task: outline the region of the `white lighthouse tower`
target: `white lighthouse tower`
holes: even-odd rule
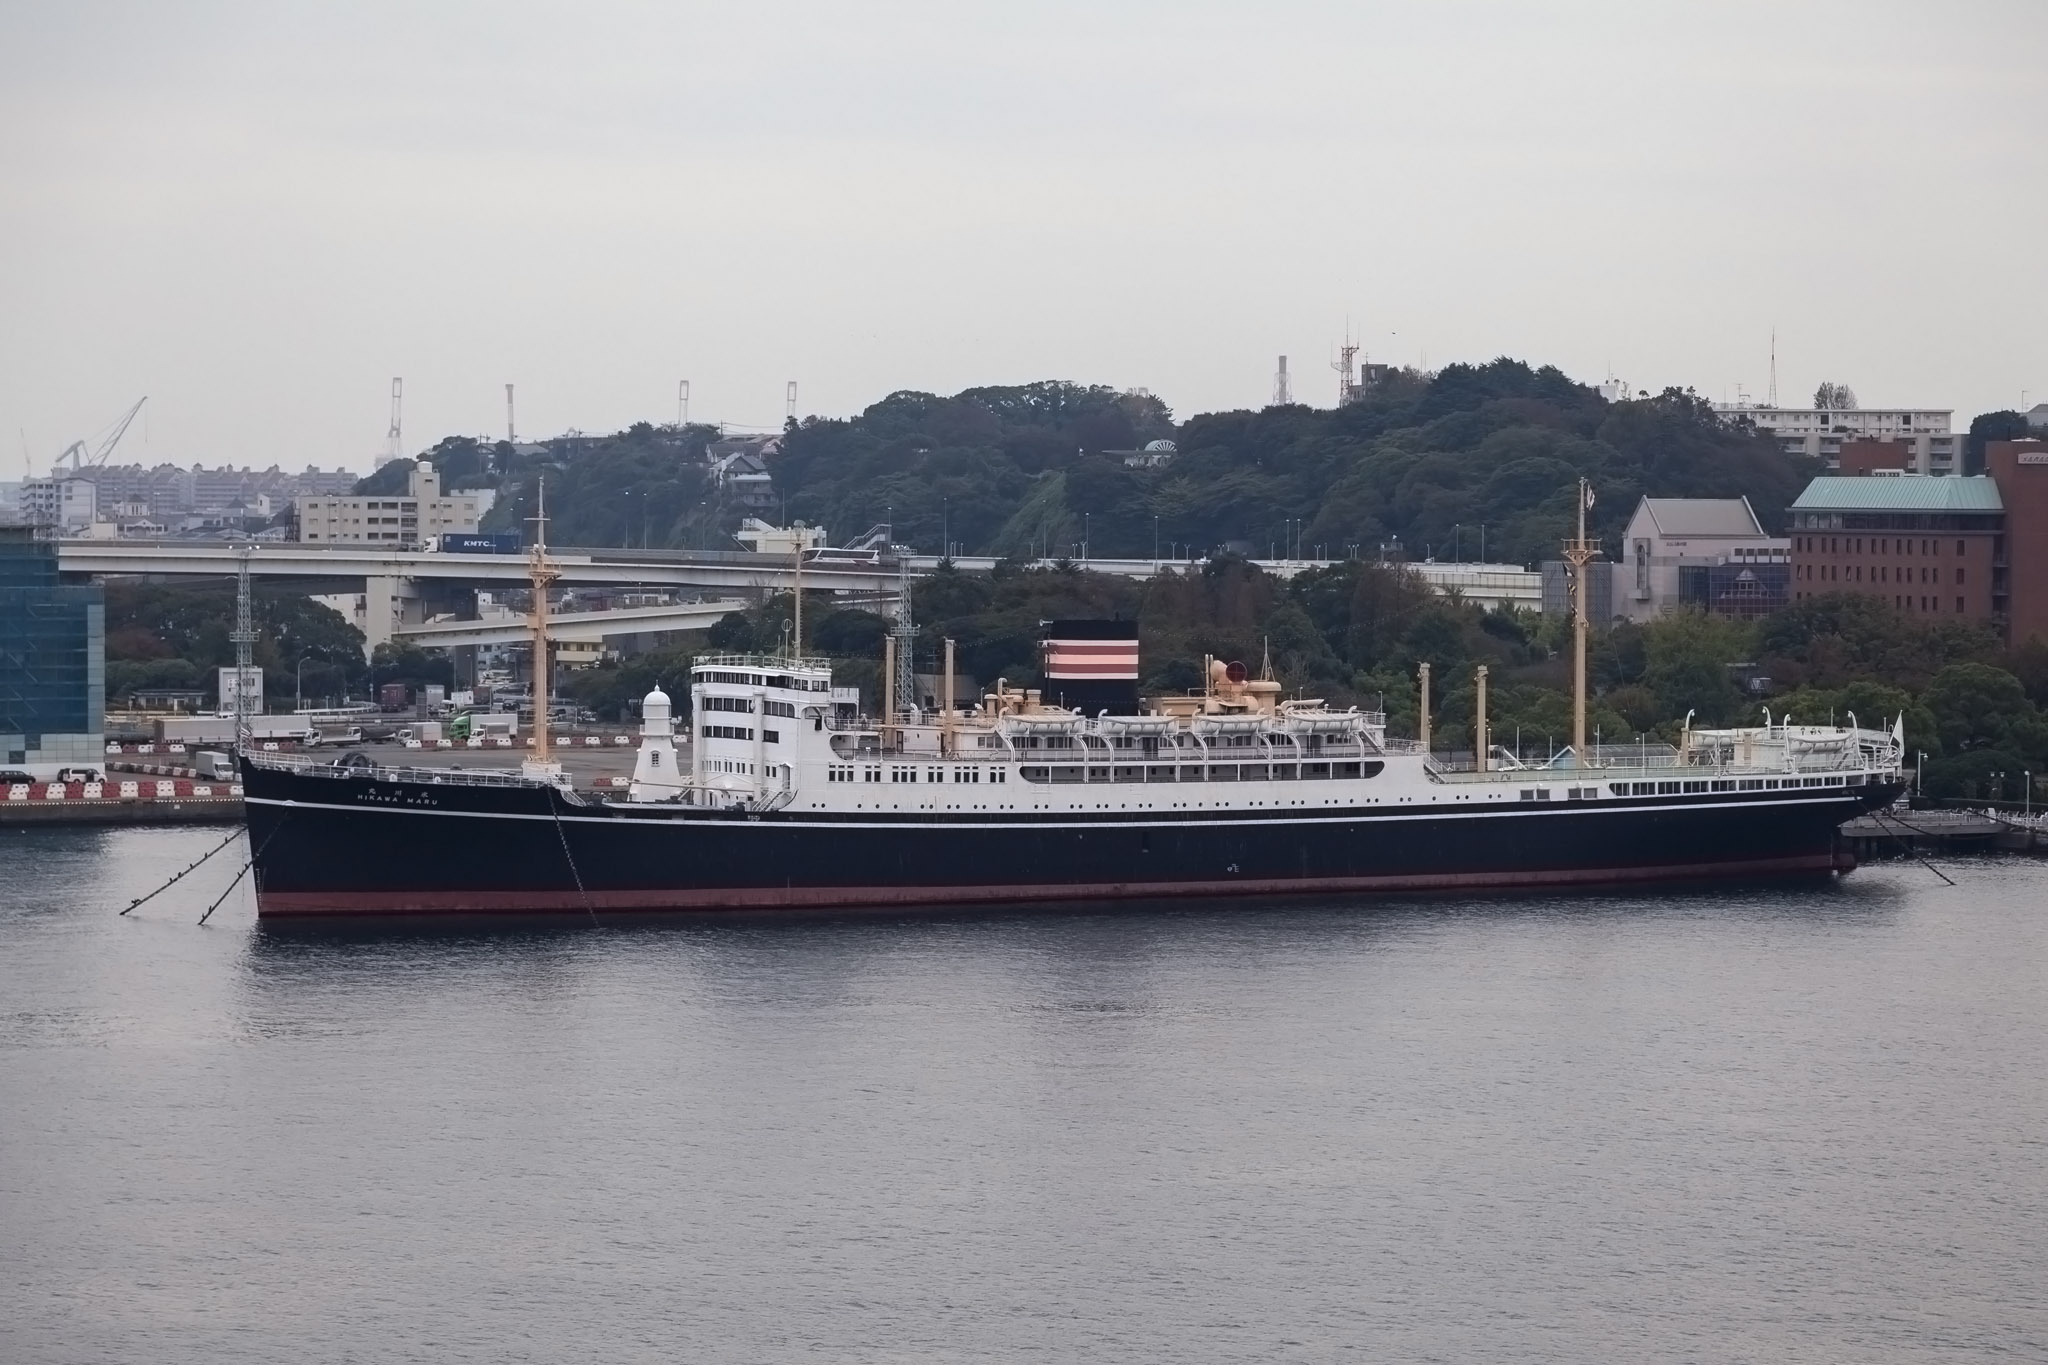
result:
[[[686,787],[686,775],[678,771],[670,697],[658,686],[643,697],[641,739],[628,797],[635,802],[671,801]]]

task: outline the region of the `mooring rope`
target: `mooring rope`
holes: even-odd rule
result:
[[[1877,819],[1880,828],[1903,847],[1908,854],[1951,887],[1958,884],[1917,852],[1910,843],[1895,832],[1884,827],[1887,820],[1916,833],[1920,833],[1928,837],[1935,837],[1931,833],[1919,830],[1914,827],[1887,815],[1880,809],[1874,809],[1871,813]]]
[[[170,887],[215,855],[244,833],[243,827],[237,826],[226,838],[188,866],[152,891],[130,902],[127,908],[119,912],[119,916],[125,916]]]

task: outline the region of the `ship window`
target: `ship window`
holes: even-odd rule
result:
[[[771,743],[780,743],[780,737],[778,731],[763,729],[762,734],[764,742]]]
[[[996,769],[991,771],[991,781],[995,783],[1004,783],[1006,780],[1006,774],[1004,769]]]
[[[1683,792],[1690,793],[1703,792],[1707,790],[1707,783],[1703,781],[1688,781],[1683,784]]]
[[[1207,770],[1207,779],[1213,781],[1234,781],[1238,779],[1238,768],[1234,765],[1211,765]]]
[[[1041,766],[1024,766],[1019,769],[1020,777],[1025,781],[1042,783],[1049,779],[1049,769]]]
[[[1630,794],[1630,784],[1626,783],[1610,783],[1610,790],[1613,795],[1620,796],[1626,796]]]
[[[1534,801],[1536,798],[1536,793],[1534,789],[1521,789],[1519,793],[1520,799],[1524,801]]]
[[[1745,779],[1740,782],[1739,790],[1748,791],[1761,790],[1765,786],[1762,779]]]
[[[1777,779],[1766,779],[1764,784],[1766,789],[1774,790],[1780,788],[1780,781]]]
[[[1159,765],[1146,768],[1146,777],[1149,782],[1174,782],[1176,777],[1176,769],[1169,765]]]
[[[1735,783],[1731,780],[1714,780],[1711,785],[1711,790],[1716,792],[1731,791],[1735,790]]]
[[[1673,794],[1680,792],[1681,784],[1675,781],[1661,781],[1656,784],[1657,794]]]

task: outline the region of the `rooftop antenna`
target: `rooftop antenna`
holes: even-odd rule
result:
[[[1775,346],[1775,324],[1771,330],[1769,380],[1767,402],[1768,407],[1774,409],[1778,406],[1778,388]]]
[[[402,396],[402,379],[395,376],[392,380],[391,393],[390,422],[387,434],[388,446],[388,458],[393,460],[402,458],[402,435],[401,418]]]
[[[1355,361],[1360,347],[1352,341],[1347,320],[1344,343],[1339,349],[1339,360],[1332,363],[1339,375],[1339,407],[1352,402],[1357,390],[1357,381]]]
[[[1281,355],[1278,359],[1278,367],[1274,378],[1272,402],[1274,406],[1286,406],[1292,402],[1286,355]]]
[[[507,416],[507,443],[516,442],[516,430],[514,416],[514,387],[513,383],[507,383],[505,387]]]
[[[688,411],[690,395],[690,381],[684,379],[678,381],[678,426],[684,426],[688,424]]]
[[[797,412],[797,394],[798,390],[797,381],[789,380],[786,387],[786,419],[794,419]]]

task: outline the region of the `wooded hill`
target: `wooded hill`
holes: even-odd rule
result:
[[[1531,565],[1552,556],[1570,527],[1574,481],[1583,474],[1596,484],[1595,530],[1613,540],[1641,495],[1748,497],[1771,529],[1817,468],[1742,425],[1721,420],[1698,395],[1676,390],[1613,404],[1552,368],[1503,359],[1481,366],[1452,365],[1436,375],[1396,374],[1334,411],[1297,406],[1198,415],[1179,425],[1156,397],[1061,382],[970,389],[948,397],[899,391],[851,418],[791,422],[769,463],[776,503],[761,514],[825,526],[839,542],[889,520],[899,541],[924,551],[1020,557],[1099,556],[1200,556],[1230,545],[1259,557],[1290,543],[1326,557],[1480,558]],[[701,455],[714,430],[641,425],[607,437],[564,437],[527,453],[453,437],[431,451],[452,486],[494,485],[505,491],[487,524],[508,530],[525,527],[538,476],[545,474],[555,544],[726,548],[744,510],[711,485]],[[1127,457],[1159,439],[1175,441],[1179,452],[1159,467],[1133,467]]]

